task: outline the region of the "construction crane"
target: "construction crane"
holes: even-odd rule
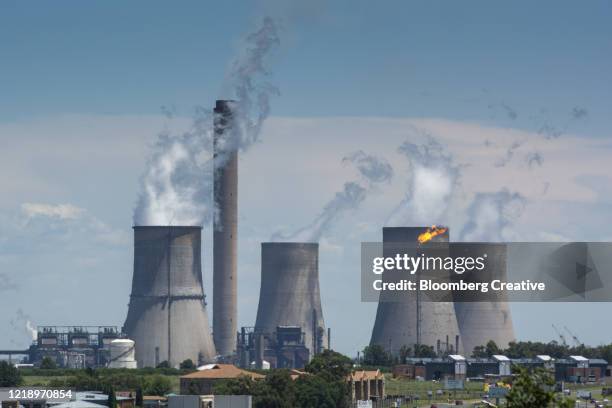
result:
[[[568,329],[567,326],[564,326],[564,329],[569,333],[573,340],[575,344],[575,346],[580,346],[584,343],[580,342],[580,341],[577,336]]]
[[[560,339],[563,346],[567,346],[566,338],[565,337],[559,329],[553,324],[552,325],[552,326],[555,331]]]

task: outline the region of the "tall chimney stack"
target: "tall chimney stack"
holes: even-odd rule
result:
[[[214,159],[215,163],[214,184],[214,201],[216,209],[213,226],[213,332],[214,342],[218,353],[222,356],[229,356],[235,353],[236,347],[237,317],[237,207],[238,173],[238,158],[237,151],[238,145],[235,132],[232,128],[232,101],[222,100],[217,100],[214,110]]]

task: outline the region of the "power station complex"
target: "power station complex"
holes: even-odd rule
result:
[[[233,101],[219,100],[214,108],[214,192],[215,213],[213,229],[213,314],[211,331],[207,314],[201,267],[201,226],[134,226],[134,264],[132,286],[127,316],[122,330],[111,328],[91,336],[86,333],[87,347],[80,347],[78,332],[59,333],[43,331],[28,353],[40,362],[40,356],[53,356],[60,363],[60,355],[71,366],[102,365],[124,367],[154,367],[164,363],[175,368],[188,359],[199,365],[214,362],[230,362],[245,367],[267,368],[274,367],[301,368],[315,355],[330,346],[331,331],[325,327],[319,284],[319,245],[315,242],[267,242],[261,244],[261,286],[256,321],[252,327],[237,328],[237,299],[238,145],[233,127]],[[406,291],[400,301],[390,302],[380,299],[370,342],[396,355],[402,347],[431,346],[440,356],[467,353],[492,339],[502,348],[515,337],[507,301],[462,303],[450,299],[444,302],[426,302],[419,293]],[[425,227],[385,227],[383,231],[383,243],[415,243]],[[501,250],[488,258],[505,271],[506,254]],[[447,230],[433,239],[438,242],[449,242],[449,234]]]

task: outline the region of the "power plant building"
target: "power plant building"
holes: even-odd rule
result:
[[[181,362],[188,359],[198,363],[211,362],[216,355],[205,307],[205,301],[201,269],[201,227],[189,226],[135,226],[134,231],[134,272],[128,313],[123,329],[129,338],[135,341],[135,357],[139,367],[154,367],[166,360],[171,367],[178,367]]]
[[[497,298],[490,301],[468,302],[455,301],[454,306],[460,333],[466,355],[471,355],[475,347],[485,345],[489,340],[493,340],[499,348],[507,348],[508,343],[515,340],[513,325],[506,291],[497,291],[490,293]],[[507,249],[505,245],[491,244],[477,244],[471,243],[465,246],[457,246],[467,248],[475,255],[487,254],[487,268],[491,269],[496,279],[507,282]]]
[[[402,299],[383,299],[379,302],[370,344],[379,345],[396,356],[402,347],[406,346],[414,350],[416,345],[432,346],[436,352],[442,354],[459,354],[463,352],[454,306],[452,302],[430,301],[423,300],[419,291],[411,292],[406,291],[401,294]],[[408,251],[416,251],[419,235],[428,230],[426,227],[384,227],[383,232],[383,243],[385,252],[385,256],[395,256],[396,244],[407,244]],[[448,242],[448,229],[445,232],[433,238],[431,242]]]
[[[311,357],[323,350],[327,343],[327,338],[321,304],[319,284],[318,255],[318,243],[276,242],[262,243],[261,264],[261,284],[259,302],[255,327],[255,334],[270,335],[278,332],[279,328],[295,328],[296,332],[300,334],[300,339],[296,339],[296,343],[302,342],[309,351]]]

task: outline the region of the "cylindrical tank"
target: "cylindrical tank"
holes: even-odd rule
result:
[[[370,344],[379,345],[392,354],[398,355],[402,347],[410,347],[413,351],[416,344],[431,346],[436,350],[439,342],[448,345],[448,338],[455,339],[459,332],[452,302],[424,301],[419,297],[419,293],[406,291],[401,294],[401,301],[396,298],[392,301],[380,301],[378,307]],[[418,236],[427,230],[427,227],[383,227],[383,243],[389,248],[392,253],[385,253],[385,256],[394,256],[398,248],[393,247],[393,243],[408,244],[407,248],[415,248],[418,243]],[[431,240],[435,242],[448,242],[448,229]],[[455,350],[456,346],[451,345],[453,353],[459,354],[463,352],[460,338],[459,342],[459,350]]]
[[[218,100],[214,110],[214,156],[215,167],[214,178],[214,200],[216,212],[213,223],[213,332],[214,340],[218,353],[223,356],[229,356],[235,353],[236,349],[237,317],[237,225],[238,161],[237,142],[235,132],[232,128],[232,101]]]
[[[136,344],[135,356],[139,367],[154,367],[165,360],[173,367],[178,367],[183,360],[190,359],[198,364],[212,361],[216,355],[205,308],[201,268],[201,226],[135,226],[134,231],[134,271],[131,296],[124,331]]]
[[[261,264],[261,284],[259,302],[255,327],[256,332],[271,334],[280,326],[299,326],[304,334],[305,346],[309,349],[311,356],[321,351],[321,345],[327,344],[325,326],[322,311],[319,284],[318,257],[318,243],[278,242],[262,243]]]
[[[135,359],[135,344],[133,340],[127,339],[115,339],[110,344],[110,357],[109,368],[125,368],[132,369],[137,368],[137,363]]]
[[[494,300],[483,302],[461,302],[461,297],[456,297],[454,305],[461,337],[466,355],[470,357],[475,347],[485,345],[489,340],[493,340],[499,348],[506,348],[509,342],[515,340],[510,310],[505,291],[489,291],[488,295],[496,298]],[[487,255],[487,269],[492,274],[491,278],[507,282],[507,247],[502,244],[478,244],[474,243],[464,244],[459,243],[453,246],[453,251],[462,251],[461,256],[478,256]]]

